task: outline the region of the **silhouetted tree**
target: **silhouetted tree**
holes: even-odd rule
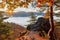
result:
[[[9,38],[11,39],[10,35],[11,36],[13,32],[11,30],[11,25],[7,23],[3,22],[3,20],[8,18],[9,17],[4,17],[2,13],[4,12],[0,11],[0,40],[3,40]]]
[[[35,23],[37,19],[35,18],[37,17],[32,11],[30,14],[30,18],[29,16],[30,20],[26,21],[30,23],[28,24],[27,25],[27,26],[31,24],[34,24]]]
[[[38,18],[37,22],[33,24],[27,26],[27,30],[29,30],[29,31],[42,32],[40,33],[42,37],[44,35],[44,32],[45,32],[47,35],[49,30],[50,30],[50,23],[49,23],[49,19],[46,19],[42,17],[41,18]],[[43,32],[43,31],[45,31]]]

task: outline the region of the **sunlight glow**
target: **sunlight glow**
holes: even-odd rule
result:
[[[6,12],[8,16],[12,16],[13,12],[12,10],[7,10],[7,12]]]

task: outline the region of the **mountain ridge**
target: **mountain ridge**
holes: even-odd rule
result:
[[[26,12],[22,11],[20,12],[15,12],[13,15],[13,17],[26,17],[30,16],[30,14],[31,12]],[[43,17],[44,13],[36,12],[32,12],[33,13],[37,16],[42,15]]]

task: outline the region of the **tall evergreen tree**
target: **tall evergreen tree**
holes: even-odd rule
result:
[[[36,17],[37,17],[32,11],[30,14],[30,20],[28,21],[30,24],[34,24],[36,21]]]

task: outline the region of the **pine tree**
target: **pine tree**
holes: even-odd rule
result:
[[[30,20],[28,21],[30,24],[34,24],[36,21],[36,17],[37,17],[32,11],[30,14]]]

